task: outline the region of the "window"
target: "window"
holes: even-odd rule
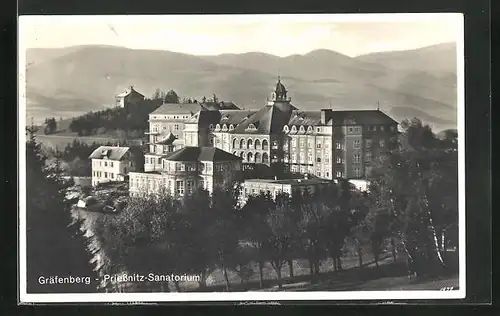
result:
[[[316,145],[317,149],[319,149],[321,148],[321,143],[317,143],[317,147]]]
[[[110,162],[110,167],[113,167],[113,162]]]
[[[232,145],[233,147],[233,149],[237,149],[238,147],[237,148],[238,144],[237,139],[233,139]]]
[[[285,125],[283,129],[284,131],[284,132],[288,133],[289,131],[289,127]]]
[[[247,149],[251,149],[253,145],[253,143],[252,139],[249,139],[247,142]]]
[[[179,165],[179,170],[181,171],[185,171],[185,164],[181,163]]]
[[[308,143],[308,148],[312,148],[313,147],[313,143],[314,142],[310,141]]]
[[[194,181],[192,180],[187,180],[186,187],[187,192],[191,193],[194,187]]]
[[[295,149],[296,145],[296,140],[294,137],[291,142],[292,143],[292,147],[294,147]]]
[[[291,131],[293,132],[297,132],[297,130],[296,126],[292,126]]]
[[[114,173],[110,173],[111,180],[112,179],[114,179]]]
[[[361,146],[361,141],[359,140],[354,140],[353,143],[353,148],[355,149],[359,149]]]
[[[319,164],[321,162],[321,158],[320,157],[316,157],[318,158],[316,159]]]
[[[104,172],[104,177],[107,178],[108,177],[108,173],[106,172]]]
[[[263,140],[262,143],[262,150],[268,150],[268,142],[267,140]]]
[[[202,179],[200,179],[199,182],[199,188],[203,188],[201,189],[205,188],[204,180]]]
[[[354,173],[355,177],[360,177],[361,175],[361,169],[359,168],[354,168]]]
[[[360,127],[355,127],[354,130],[357,134],[358,133],[360,132]]]
[[[351,133],[353,132],[353,127],[348,127],[348,132]]]
[[[336,177],[339,178],[343,177],[342,176],[342,172],[338,171],[336,173]]]
[[[308,160],[309,162],[313,162],[313,157],[312,153],[309,153],[308,156]]]
[[[353,153],[353,162],[356,163],[360,163],[361,161],[361,155],[359,153],[355,153],[354,155]]]
[[[372,144],[372,140],[371,139],[367,139],[366,141],[365,139],[365,147],[367,148],[371,148]]]
[[[299,156],[300,156],[300,161],[303,161],[304,159],[304,153],[301,152]]]
[[[210,130],[213,130],[213,124],[210,124],[209,127]]]
[[[261,145],[260,140],[256,139],[258,140],[255,140],[254,145],[254,149],[259,150],[261,149]]]
[[[104,166],[107,167],[107,162],[104,162]]]
[[[305,131],[304,126],[302,126],[299,128],[299,132],[304,133],[306,130]]]
[[[267,154],[268,153],[263,153],[262,158],[262,163],[266,164],[269,163],[269,158]]]
[[[372,156],[371,152],[366,152],[365,157],[365,161],[370,162],[372,158]]]
[[[177,124],[174,125],[174,130],[177,130],[175,131],[179,130],[179,125]]]
[[[342,157],[337,157],[336,162],[339,163],[343,163],[343,161]]]
[[[342,147],[343,147],[341,143],[337,142],[336,145],[336,149],[342,149]]]
[[[384,126],[382,124],[380,127],[381,132],[382,131],[384,131]]]
[[[302,138],[300,138],[299,141],[300,147],[304,147],[305,143],[305,140]]]
[[[316,132],[318,132],[318,133],[322,130],[319,128],[320,127],[316,128]]]
[[[385,140],[381,139],[380,141],[379,139],[379,146],[382,148],[386,147],[385,146]]]
[[[180,180],[182,181],[176,181],[177,194],[179,195],[183,195],[184,193],[184,181]]]
[[[391,125],[390,128],[390,130],[394,132],[396,129],[397,128],[393,125]]]
[[[220,139],[218,138],[215,139],[215,144],[218,145],[220,145]]]

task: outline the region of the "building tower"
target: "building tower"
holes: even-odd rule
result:
[[[287,97],[287,92],[288,92],[285,87],[282,83],[279,75],[278,77],[278,81],[276,84],[275,89],[272,94],[271,100],[268,100],[268,105],[273,105],[276,103],[288,103],[292,100],[291,99]]]

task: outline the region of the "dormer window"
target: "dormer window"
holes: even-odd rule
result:
[[[214,127],[213,124],[210,124],[209,127],[210,130],[213,130]]]
[[[292,126],[291,131],[293,132],[297,132],[297,130],[296,126]]]
[[[300,126],[299,132],[305,132],[305,130],[304,126]]]
[[[256,128],[254,124],[249,124],[247,129],[250,130],[256,130]]]
[[[313,131],[313,130],[312,126],[309,126],[307,130],[308,133],[312,133]]]
[[[227,125],[225,124],[223,124],[222,129],[222,131],[227,131],[228,129]]]
[[[234,125],[232,124],[229,125],[229,130],[233,130],[234,129]]]
[[[285,125],[283,129],[284,131],[284,132],[288,133],[289,131],[289,127]]]
[[[221,126],[220,128],[220,124],[217,124],[215,130],[220,130]]]

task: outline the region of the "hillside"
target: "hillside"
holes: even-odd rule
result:
[[[104,108],[113,104],[115,95],[131,85],[146,96],[151,96],[157,87],[163,90],[174,89],[180,96],[199,98],[204,95],[211,96],[214,92],[222,100],[231,101],[246,108],[254,108],[262,106],[269,95],[279,73],[287,88],[293,104],[302,109],[317,109],[331,106],[335,109],[360,109],[375,108],[378,101],[382,110],[390,112],[393,107],[411,109],[406,111],[393,111],[396,119],[402,119],[401,113],[424,113],[429,122],[438,126],[444,123],[456,124],[456,72],[444,66],[429,70],[423,66],[420,70],[412,60],[412,56],[419,55],[421,60],[449,60],[454,58],[454,53],[448,48],[449,44],[443,44],[443,48],[433,47],[404,52],[379,53],[352,58],[329,50],[317,50],[304,55],[294,55],[283,58],[263,53],[229,54],[214,56],[196,56],[166,51],[138,50],[109,46],[83,46],[58,49],[29,49],[26,56],[30,64],[27,68],[27,115],[34,116],[38,122],[48,116],[69,117]],[[399,69],[387,61],[395,58],[401,64],[406,57],[406,63],[414,65],[405,69]]]

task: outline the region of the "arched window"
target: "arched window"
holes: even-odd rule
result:
[[[264,139],[262,142],[262,150],[268,150],[269,144],[268,146],[268,141]]]
[[[237,139],[235,138],[232,143],[233,149],[237,149],[238,147],[237,146],[238,142],[237,144]]]
[[[245,147],[245,141],[246,140],[242,139],[240,141],[240,149],[244,149]]]
[[[292,126],[291,131],[293,132],[297,132],[297,130],[296,126]]]
[[[217,124],[216,126],[216,130],[220,130],[220,124]]]
[[[213,128],[213,124],[210,124],[209,127],[210,130],[213,130],[214,126]]]
[[[234,129],[234,125],[232,124],[229,125],[229,130],[233,130]]]
[[[257,163],[261,163],[261,157],[260,153],[256,153],[255,156],[255,162]]]
[[[267,153],[263,153],[262,158],[262,163],[267,164],[269,163],[269,158]]]
[[[289,127],[285,125],[283,129],[284,131],[284,132],[288,133],[289,131]]]
[[[312,126],[309,126],[307,130],[308,133],[312,133],[313,131],[313,130]]]
[[[244,159],[244,153],[245,152],[241,151],[239,156],[243,159]]]
[[[227,131],[228,129],[227,125],[225,124],[223,124],[222,129],[222,131]]]
[[[305,132],[305,130],[304,126],[300,126],[299,132]]]
[[[255,140],[254,147],[256,150],[260,150],[261,149],[260,147],[261,145],[260,140],[256,139],[258,140]]]
[[[247,142],[247,149],[252,149],[253,143],[252,139],[248,139]]]
[[[247,155],[247,162],[253,162],[253,155],[250,151]]]

